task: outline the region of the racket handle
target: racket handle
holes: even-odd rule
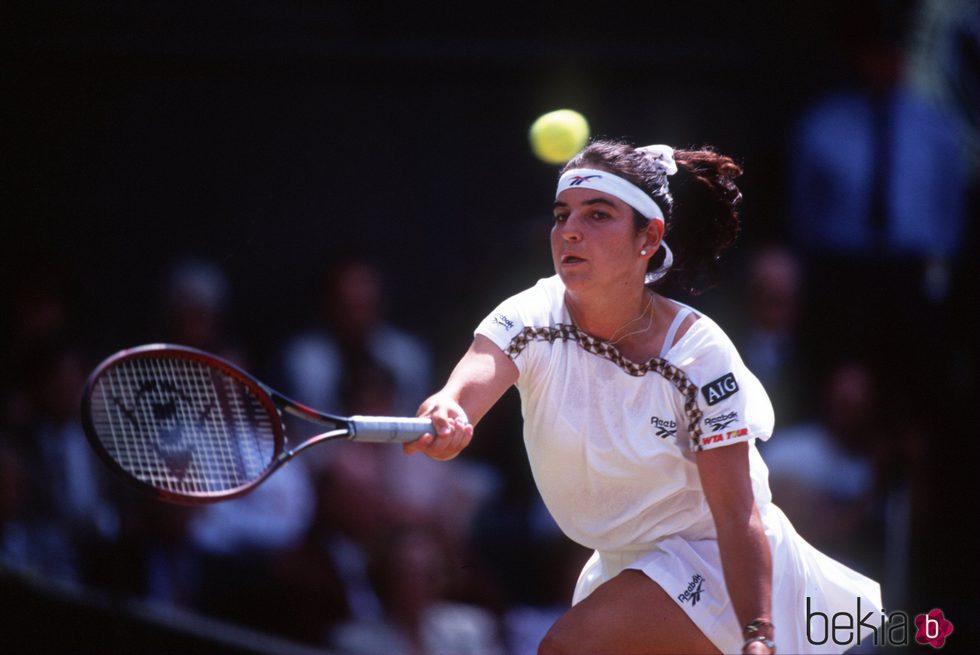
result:
[[[426,418],[410,418],[367,416],[352,416],[350,419],[354,429],[350,440],[362,442],[401,443],[413,441],[427,432],[433,432],[434,428],[430,419]]]

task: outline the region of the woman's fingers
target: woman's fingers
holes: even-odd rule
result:
[[[407,454],[413,454],[417,452],[424,451],[427,447],[431,445],[434,440],[434,435],[431,433],[425,433],[419,438],[411,442],[407,442],[403,444],[403,451]]]
[[[419,439],[403,445],[403,449],[406,454],[421,452],[434,459],[445,460],[455,458],[468,444],[472,437],[472,428],[462,408],[453,401],[433,402],[430,398],[420,410],[420,415],[428,415],[433,423],[433,432],[424,434]]]
[[[421,450],[428,456],[437,460],[446,460],[451,459],[458,455],[468,444],[472,435],[472,426],[460,418],[449,418],[437,428],[437,433],[433,441]]]

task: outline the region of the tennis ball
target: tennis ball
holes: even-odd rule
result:
[[[529,132],[530,143],[534,154],[543,161],[550,164],[564,164],[586,145],[590,133],[589,126],[584,116],[576,111],[568,109],[560,109],[542,115],[534,121]]]

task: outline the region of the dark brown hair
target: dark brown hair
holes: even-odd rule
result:
[[[665,236],[674,254],[674,263],[669,273],[686,292],[696,295],[711,287],[718,274],[720,255],[734,243],[741,227],[737,209],[742,196],[733,179],[742,174],[742,169],[730,158],[709,147],[697,149],[675,149],[674,156],[678,169],[676,174],[666,178],[654,157],[626,142],[609,140],[595,140],[565,165],[561,172],[574,168],[593,168],[608,171],[625,179],[647,192],[663,211],[665,218]],[[634,209],[634,220],[638,231],[645,229],[649,221]],[[660,250],[650,261],[649,270],[655,270],[663,262],[664,250]]]

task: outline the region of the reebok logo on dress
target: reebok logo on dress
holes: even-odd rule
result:
[[[682,604],[689,601],[693,607],[700,601],[703,590],[703,584],[705,579],[701,574],[695,573],[685,591],[677,596],[677,600]]]
[[[663,419],[653,416],[650,421],[651,425],[656,429],[657,436],[665,439],[668,437],[676,436],[677,426],[676,421]]]
[[[718,431],[723,430],[728,427],[733,423],[738,420],[738,413],[733,411],[728,413],[704,419],[704,423],[713,431]]]
[[[714,405],[739,391],[739,387],[734,377],[733,373],[729,372],[723,376],[703,386],[701,390],[703,395],[709,406]]]
[[[492,322],[502,327],[506,330],[511,330],[514,326],[514,322],[506,316],[500,313],[496,313],[492,318]]]

